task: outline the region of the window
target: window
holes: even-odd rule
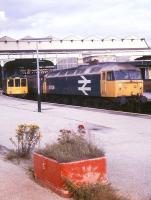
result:
[[[131,70],[130,72],[129,70],[129,75],[131,80],[138,80],[142,79],[142,76],[140,71]]]
[[[107,80],[112,81],[110,80],[114,80],[114,75],[112,71],[108,72],[107,73]]]
[[[20,87],[20,79],[15,79],[15,87]]]
[[[103,72],[102,76],[102,80],[105,80],[105,72]]]
[[[8,79],[8,87],[13,87],[14,85],[13,79]]]
[[[67,71],[67,75],[74,75],[75,69],[70,69]]]
[[[77,68],[76,70],[76,74],[83,74],[85,72],[86,68]]]
[[[59,76],[64,76],[66,74],[67,70],[63,70],[59,72]]]
[[[21,79],[21,86],[24,87],[26,86],[26,79]]]
[[[97,73],[101,70],[102,66],[101,67],[99,66],[95,67],[93,67],[90,71],[90,73]]]
[[[120,71],[115,71],[115,79],[118,80],[138,80],[142,79],[141,74],[141,72],[136,70],[122,70]]]
[[[59,71],[54,71],[49,74],[51,76],[57,76],[59,73]]]

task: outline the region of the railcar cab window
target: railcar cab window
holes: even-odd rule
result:
[[[14,80],[12,79],[8,79],[8,87],[13,87],[14,85]]]
[[[117,80],[138,80],[142,79],[141,74],[141,72],[136,70],[121,70],[119,71],[115,71],[114,73],[116,81]]]
[[[15,79],[15,87],[20,87],[20,79]]]
[[[108,73],[107,71],[107,80],[110,81],[114,80],[114,76],[113,71],[109,71]]]
[[[21,86],[24,87],[26,86],[26,79],[21,79]]]

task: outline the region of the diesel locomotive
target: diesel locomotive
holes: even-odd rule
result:
[[[42,86],[43,94],[48,98],[58,98],[61,102],[61,100],[65,103],[70,100],[71,101],[75,101],[86,102],[91,101],[96,103],[100,103],[101,101],[106,100],[121,104],[121,105],[133,101],[143,103],[147,100],[143,95],[143,82],[140,70],[136,67],[130,64],[118,63],[101,63],[96,65],[85,65],[75,68],[56,70],[51,71],[45,75]]]

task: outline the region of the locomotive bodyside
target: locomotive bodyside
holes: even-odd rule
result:
[[[82,66],[74,69],[58,70],[52,72],[45,77],[45,93],[50,94],[78,96],[101,97],[111,99],[120,99],[131,97],[137,97],[141,99],[143,92],[143,81],[141,78],[141,74],[139,69],[132,65],[127,64],[110,63],[106,64],[100,64],[93,66]]]
[[[89,96],[99,96],[100,94],[100,75],[98,74],[94,74],[96,75],[91,75],[71,76],[57,77],[47,78],[46,82],[47,90],[47,94],[54,94],[67,95],[71,95],[84,96],[82,95]]]

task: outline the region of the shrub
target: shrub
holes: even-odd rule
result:
[[[128,200],[128,199],[118,194],[117,193],[111,186],[110,184],[106,185],[103,185],[99,183],[94,184],[90,184],[84,185],[79,187],[77,186],[73,183],[68,180],[66,180],[66,185],[68,190],[71,194],[75,200]]]
[[[10,140],[14,146],[15,146],[16,150],[13,150],[7,155],[8,159],[12,159],[15,158],[15,153],[16,155],[16,157],[20,157],[25,158],[29,157],[31,153],[34,149],[36,145],[40,142],[40,139],[41,135],[39,130],[39,126],[38,126],[34,124],[20,124],[16,130],[16,134],[17,142],[10,138]]]
[[[78,127],[78,131],[76,132],[69,130],[66,129],[60,130],[60,134],[56,143],[52,144],[47,144],[45,148],[39,150],[38,153],[39,153],[45,156],[56,160],[59,162],[68,162],[81,160],[93,158],[100,157],[104,156],[104,152],[102,149],[98,149],[95,145],[88,143],[86,139],[85,138],[85,134],[84,130],[81,125],[81,127]]]

